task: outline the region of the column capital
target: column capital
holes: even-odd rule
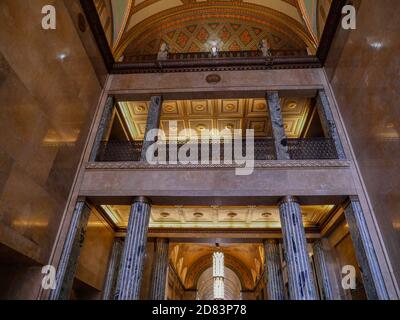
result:
[[[282,197],[279,201],[278,204],[279,205],[280,205],[284,203],[299,203],[299,199],[298,198],[294,196],[288,196],[290,195]]]
[[[144,196],[137,196],[132,199],[132,204],[135,203],[145,203],[150,205],[151,204],[151,200],[148,198]]]

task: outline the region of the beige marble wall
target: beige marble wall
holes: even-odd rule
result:
[[[398,105],[400,86],[399,78],[400,66],[398,55],[400,51],[400,26],[398,19],[400,12],[400,7],[397,0],[384,0],[380,1],[368,0],[354,1],[357,8],[357,29],[352,31],[339,30],[330,53],[326,68],[327,75],[335,94],[340,110],[369,198],[372,207],[387,251],[387,256],[391,263],[395,280],[400,285],[400,158],[400,109]]]
[[[105,219],[95,210],[93,210],[89,218],[89,220],[85,238],[78,261],[78,265],[76,274],[76,278],[95,289],[99,291],[103,290],[104,281],[113,244],[114,238],[114,232]]]
[[[88,28],[83,34],[76,27],[79,5],[77,0],[66,1],[60,0],[1,0],[0,5],[0,91],[1,103],[0,126],[0,243],[11,250],[29,258],[30,262],[25,266],[27,273],[33,265],[44,264],[48,261],[66,204],[87,136],[89,128],[106,75],[102,74],[99,54],[94,49],[95,45]],[[11,290],[9,285],[0,286],[0,291],[7,292],[5,298],[35,298],[39,285],[24,277],[19,277],[18,284],[21,289],[27,283],[29,290]],[[42,6],[52,3],[56,8],[57,30],[45,30],[41,28]],[[35,277],[40,279],[40,268],[36,268]],[[98,58],[93,64],[89,56]]]

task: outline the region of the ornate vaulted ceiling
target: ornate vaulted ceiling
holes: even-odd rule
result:
[[[279,208],[272,206],[156,206],[152,206],[150,221],[150,228],[209,228],[213,229],[218,228],[280,228]],[[319,205],[317,206],[302,206],[303,219],[305,227],[318,227],[322,225],[329,216],[333,209],[333,205]],[[125,206],[110,205],[106,206],[101,206],[110,219],[118,228],[125,229],[127,225],[130,211],[130,206]]]
[[[99,15],[108,40],[117,60],[124,56],[153,53],[157,53],[161,41],[167,42],[170,46],[172,52],[208,51],[209,42],[216,39],[219,43],[220,50],[226,51],[247,50],[255,50],[259,41],[263,39],[268,39],[273,49],[302,49],[307,48],[314,53],[332,0],[201,0],[94,0]]]
[[[213,100],[184,100],[164,101],[163,106],[160,126],[167,136],[169,136],[169,121],[177,121],[177,129],[178,133],[185,129],[190,129],[195,131],[199,137],[204,130],[216,134],[225,129],[254,129],[255,137],[271,137],[271,127],[265,99],[215,99]],[[282,110],[284,125],[288,138],[300,138],[307,126],[310,113],[312,111],[311,100],[306,98],[282,98]],[[149,102],[144,101],[119,102],[119,110],[129,131],[130,139],[135,140],[142,140],[145,132]],[[182,137],[191,136],[189,132]]]
[[[178,243],[170,245],[170,261],[187,290],[188,289],[195,289],[199,278],[203,272],[212,266],[212,255],[217,249],[215,245],[207,244],[194,244]],[[239,277],[243,290],[252,290],[263,272],[264,251],[261,244],[221,244],[218,250],[224,253],[225,259],[225,266],[232,270]]]

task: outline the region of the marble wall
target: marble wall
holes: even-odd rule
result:
[[[12,288],[11,283],[0,282],[0,290],[4,298],[35,298],[39,289],[41,265],[46,264],[51,252],[88,133],[90,124],[106,77],[105,70],[88,26],[84,32],[80,31],[77,24],[80,9],[78,0],[1,0],[0,5],[0,93],[1,100],[0,125],[0,245],[0,261],[10,256],[21,256],[25,258],[23,263],[11,263],[15,267],[7,268],[6,263],[1,263],[2,277],[21,279],[18,284],[18,288]],[[57,30],[43,30],[41,25],[42,17],[42,7],[48,4],[56,6]],[[29,279],[18,275],[30,273]]]
[[[84,242],[79,256],[76,277],[80,281],[81,281],[95,289],[95,290],[102,291],[105,277],[108,267],[109,259],[114,240],[114,231],[109,224],[96,210],[93,210],[90,216]]]
[[[399,53],[400,49],[400,26],[398,19],[400,12],[399,0],[358,0],[353,2],[357,9],[357,29],[349,31],[339,29],[330,52],[326,67],[326,72],[335,94],[359,168],[387,250],[387,254],[392,266],[395,280],[400,285],[400,153],[400,109],[398,105],[400,96],[400,83],[399,79],[400,67]]]

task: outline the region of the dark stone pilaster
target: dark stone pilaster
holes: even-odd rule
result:
[[[339,159],[345,160],[346,158],[343,147],[337,129],[333,116],[329,103],[328,99],[324,90],[319,90],[318,93],[316,105],[319,116],[324,133],[327,138],[331,138],[334,142],[337,153]]]
[[[146,160],[146,154],[148,147],[154,143],[154,141],[148,131],[155,129],[159,129],[160,123],[160,119],[162,110],[163,96],[151,96],[150,106],[148,112],[146,130],[144,139],[143,144],[141,156],[141,160],[144,161]]]
[[[272,132],[275,143],[275,148],[276,152],[277,160],[289,160],[290,156],[288,150],[286,133],[285,133],[282,116],[280,101],[279,94],[275,91],[270,91],[272,92],[267,92],[266,97],[269,110],[270,118],[272,126]]]
[[[150,292],[150,300],[165,300],[165,291],[167,278],[168,264],[169,263],[168,258],[169,243],[168,239],[157,238],[155,244],[155,255],[153,268],[152,273],[152,278]]]
[[[123,243],[122,239],[115,239],[114,242],[109,262],[108,269],[104,286],[103,295],[103,300],[112,300],[114,296],[116,288],[121,260],[123,248]]]
[[[284,287],[281,263],[279,249],[279,245],[277,240],[264,240],[265,260],[265,265],[267,273],[267,288],[268,296],[269,300],[285,300]]]
[[[281,200],[279,206],[281,223],[287,264],[289,285],[290,300],[316,300],[316,293],[311,266],[309,260],[305,232],[303,225],[301,210],[300,206],[295,197],[287,196]]]
[[[97,161],[96,160],[100,147],[100,145],[104,137],[105,133],[107,129],[110,124],[112,118],[115,101],[114,97],[111,96],[107,98],[106,102],[100,122],[98,128],[92,149],[89,160],[91,162]]]
[[[56,288],[51,293],[49,299],[52,300],[68,300],[69,298],[76,272],[78,259],[80,254],[80,250],[83,244],[90,212],[91,210],[84,201],[79,200],[76,204],[67,236],[64,245],[61,257],[56,274]]]
[[[357,197],[350,197],[350,203],[345,210],[345,216],[349,227],[350,233],[354,247],[357,260],[361,271],[364,286],[368,300],[388,300],[389,296],[387,291],[376,254],[372,242],[361,205]]]
[[[120,272],[119,273],[116,296],[116,300],[138,300],[140,296],[140,291],[143,273],[145,253],[146,249],[148,227],[149,223],[151,206],[149,200],[144,197],[139,197],[134,199],[131,209],[125,242],[122,256]]]
[[[317,276],[320,282],[321,282],[324,300],[333,300],[335,299],[333,290],[328,269],[326,258],[326,253],[323,247],[321,240],[317,240],[313,245],[314,258],[316,269]]]

